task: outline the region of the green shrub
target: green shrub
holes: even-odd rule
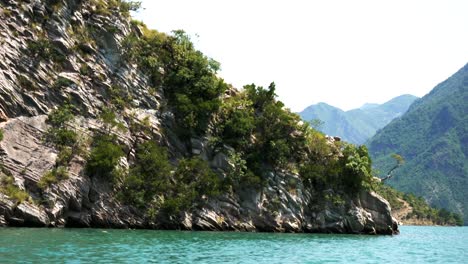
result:
[[[126,16],[129,17],[130,15],[130,11],[138,11],[141,7],[141,1],[130,1],[120,0],[119,3],[119,8],[121,12],[122,13]]]
[[[197,157],[189,159],[184,159],[180,160],[176,171],[173,176],[175,184],[169,185],[166,191],[167,195],[162,210],[169,214],[176,214],[181,211],[187,209],[201,201],[202,196],[210,197],[218,195],[222,186],[220,179],[211,169],[205,161]]]
[[[57,158],[56,163],[58,166],[66,166],[69,164],[73,157],[73,149],[70,147],[63,147],[58,154]]]
[[[109,90],[109,97],[110,95],[112,105],[116,107],[117,109],[122,110],[131,107],[133,99],[131,95],[121,87],[119,86],[113,85]]]
[[[70,178],[66,167],[60,166],[56,168],[54,168],[43,175],[37,184],[39,188],[44,189],[45,189],[53,184],[55,184],[62,180]]]
[[[331,187],[331,183],[329,182],[329,178],[326,176],[328,175],[327,166],[313,162],[309,162],[311,163],[306,163],[301,166],[299,174],[305,183],[315,187],[317,189],[322,190],[328,187]]]
[[[373,178],[371,172],[371,160],[366,146],[363,145],[356,148],[354,145],[350,144],[344,148],[343,153],[344,156],[342,166],[343,164],[343,173],[342,178],[344,186],[348,191],[352,193],[356,193],[362,189],[370,189],[372,185]]]
[[[59,88],[67,87],[75,83],[69,79],[64,77],[59,76],[56,80],[53,87],[56,89],[61,89]]]
[[[229,98],[223,102],[219,111],[218,118],[219,119],[216,125],[218,132],[224,143],[228,144],[238,150],[245,150],[248,144],[254,128],[255,128],[255,120],[254,111],[251,101],[245,98],[245,94],[243,92],[237,96]]]
[[[27,43],[29,53],[34,56],[37,57],[44,59],[49,59],[50,55],[51,46],[50,42],[47,38],[43,37],[42,37],[35,41],[32,40]]]
[[[113,110],[109,108],[104,108],[101,113],[100,115],[100,119],[104,125],[104,127],[107,133],[110,134],[114,128],[122,132],[126,132],[127,130],[124,123],[117,121],[117,117],[114,110]]]
[[[60,149],[67,146],[72,148],[77,142],[78,137],[77,133],[69,128],[69,124],[74,118],[71,105],[65,104],[57,109],[50,112],[46,121],[50,126],[45,134],[45,140]]]
[[[207,162],[197,157],[189,159],[182,159],[179,163],[176,171],[174,175],[174,179],[180,184],[182,184],[194,189],[198,194],[202,195],[213,196],[219,194],[219,190],[221,186],[219,178],[211,169],[207,163]]]
[[[170,180],[172,166],[170,165],[165,148],[159,146],[152,141],[148,141],[137,146],[135,164],[131,169],[128,176],[124,180],[121,195],[124,201],[138,207],[142,208],[149,204],[155,195],[165,193],[171,183]]]
[[[270,166],[276,169],[283,169],[294,170],[297,164],[305,161],[307,156],[307,152],[310,148],[307,144],[307,130],[311,129],[306,125],[301,124],[301,119],[297,114],[291,113],[288,109],[284,109],[284,105],[281,101],[276,101],[275,85],[273,82],[268,88],[258,87],[253,84],[244,87],[247,98],[251,103],[253,113],[255,113],[255,126],[251,136],[254,140],[253,144],[249,144],[249,148],[245,152],[249,169],[256,174],[260,176],[265,166]]]
[[[16,78],[18,78],[18,81],[22,89],[26,90],[31,91],[39,90],[39,88],[26,77],[24,75],[20,75]]]
[[[58,108],[58,109],[54,110],[50,113],[49,114],[47,119],[46,122],[47,123],[54,127],[63,127],[67,125],[71,120],[73,120],[74,116],[72,112],[72,106],[68,104],[65,104]]]
[[[0,141],[2,141],[4,136],[3,131],[4,130],[0,129]]]
[[[15,185],[13,176],[0,164],[0,192],[6,195],[13,200],[14,200],[19,203],[21,203],[30,199],[30,197],[28,193],[20,189]]]
[[[84,63],[82,64],[81,65],[79,71],[81,75],[85,75],[86,76],[90,73],[90,69],[88,65]]]
[[[95,137],[93,144],[92,149],[87,162],[86,169],[88,175],[96,177],[100,177],[114,181],[116,174],[116,168],[119,163],[120,159],[125,155],[121,146],[116,144],[117,140],[116,136],[110,135],[99,135]]]
[[[67,59],[65,55],[64,55],[56,48],[51,44],[50,40],[44,36],[37,39],[39,40],[33,41],[34,40],[28,41],[27,45],[29,53],[30,54],[35,57],[44,60],[49,60],[49,59],[59,64],[63,64],[66,60]]]

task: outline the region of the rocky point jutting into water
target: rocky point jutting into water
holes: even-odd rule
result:
[[[399,232],[396,222],[392,217],[389,203],[364,185],[369,175],[365,148],[352,149],[303,125],[298,117],[283,108],[282,104],[274,99],[274,85],[268,89],[251,86],[242,92],[230,87],[215,75],[218,65],[194,49],[181,31],[171,36],[146,29],[143,25],[130,21],[128,13],[133,7],[131,3],[121,1],[81,0],[0,0],[0,164],[0,226],[77,227],[135,228],[288,232],[315,232],[393,234]]]

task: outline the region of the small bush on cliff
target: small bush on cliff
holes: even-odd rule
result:
[[[72,147],[77,141],[77,133],[70,129],[70,123],[74,118],[72,111],[72,105],[66,104],[51,112],[50,112],[47,118],[46,123],[50,125],[50,128],[46,131],[45,138],[47,142],[51,143],[60,149],[65,146]]]
[[[27,42],[27,47],[29,54],[36,58],[43,60],[50,60],[58,64],[57,66],[61,66],[66,60],[66,56],[61,53],[50,41],[46,36],[42,36],[34,41],[32,40]]]
[[[350,143],[344,148],[343,153],[344,157],[343,162],[343,173],[342,177],[344,186],[346,188],[351,192],[355,193],[364,188],[366,189],[370,189],[372,185],[373,177],[371,173],[371,160],[366,146],[362,145],[363,146],[356,147]]]
[[[129,17],[130,15],[130,11],[138,11],[141,7],[141,1],[131,1],[119,0],[119,8],[122,14],[125,16]]]
[[[92,149],[87,162],[86,169],[87,173],[91,176],[95,176],[104,178],[109,180],[114,181],[117,174],[117,166],[121,158],[124,154],[122,147],[118,144],[116,144],[117,140],[116,135],[97,135],[94,139]]]
[[[249,187],[257,188],[261,187],[263,183],[262,181],[262,177],[254,174],[247,166],[247,162],[243,158],[242,153],[233,151],[229,153],[228,157],[229,159],[229,163],[232,165],[227,172],[224,183],[225,185],[232,186],[236,189],[251,188]]]
[[[142,208],[149,204],[153,200],[154,196],[158,194],[163,195],[167,190],[169,185],[171,184],[170,179],[172,166],[170,165],[165,148],[159,146],[152,141],[148,141],[137,146],[135,165],[131,169],[128,175],[124,180],[121,192],[121,198],[126,202]]]
[[[247,99],[245,93],[240,93],[239,95],[228,98],[222,104],[218,114],[218,119],[216,127],[217,132],[224,143],[228,144],[238,150],[245,150],[249,143],[250,138],[255,127],[255,121],[254,110],[252,106],[252,101]]]
[[[189,159],[181,159],[176,170],[173,177],[176,184],[169,185],[166,191],[167,197],[162,209],[169,214],[175,214],[192,206],[197,202],[201,202],[203,197],[207,197],[214,196],[219,194],[222,186],[219,178],[211,169],[205,161],[197,157]]]
[[[37,184],[39,188],[44,189],[45,189],[53,184],[57,183],[62,180],[68,179],[69,175],[66,167],[60,166],[56,168],[54,168],[43,175]]]
[[[30,197],[28,193],[22,190],[17,186],[16,187],[14,179],[13,177],[9,171],[0,164],[0,192],[6,195],[13,200],[18,201],[16,202],[21,203],[30,199]]]
[[[44,189],[51,185],[68,178],[67,168],[74,156],[81,155],[84,151],[83,142],[79,140],[79,136],[75,131],[71,129],[71,123],[74,118],[72,110],[72,106],[68,104],[65,104],[60,107],[50,112],[45,122],[50,125],[45,134],[45,141],[59,150],[55,164],[53,169],[42,176],[38,184],[39,188]]]
[[[4,136],[3,131],[4,130],[0,129],[0,141],[2,141]]]

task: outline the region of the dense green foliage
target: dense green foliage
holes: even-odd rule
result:
[[[135,164],[131,169],[128,175],[124,178],[121,193],[122,199],[126,202],[134,205],[138,207],[143,208],[153,200],[155,195],[165,193],[171,184],[170,178],[172,167],[168,160],[168,157],[165,148],[158,146],[153,141],[148,141],[139,145],[136,152],[136,157]]]
[[[252,106],[253,102],[247,98],[246,93],[242,93],[237,96],[227,98],[223,103],[218,114],[218,119],[216,128],[219,135],[223,142],[234,147],[234,148],[242,150],[246,149],[250,141],[250,138],[255,127],[255,119],[254,110]]]
[[[158,87],[162,86],[165,94],[169,100],[168,105],[172,108],[178,128],[179,135],[187,138],[191,136],[205,133],[212,114],[218,110],[221,104],[221,96],[228,87],[223,80],[217,77],[216,73],[219,69],[219,63],[206,57],[200,51],[196,50],[188,35],[181,31],[174,31],[171,36],[144,28],[144,37],[138,37],[132,34],[124,42],[124,46],[128,58],[138,63],[143,70],[150,75],[154,86]]]
[[[174,31],[172,35],[163,34],[153,30],[149,30],[142,25],[134,23],[142,28],[144,33],[142,37],[132,34],[127,37],[123,44],[127,58],[137,63],[143,71],[149,74],[155,87],[161,87],[168,100],[168,105],[175,115],[178,134],[186,138],[196,135],[211,134],[212,142],[217,145],[227,144],[235,148],[231,155],[236,165],[233,171],[240,174],[230,173],[226,182],[236,186],[250,184],[250,186],[259,186],[265,181],[265,172],[272,170],[288,170],[299,171],[300,164],[319,163],[324,167],[332,163],[343,167],[332,172],[337,179],[339,173],[349,174],[348,181],[355,184],[348,189],[357,191],[371,172],[362,173],[361,163],[366,161],[350,154],[344,159],[349,158],[349,162],[333,162],[331,158],[325,158],[333,153],[333,147],[328,145],[324,136],[301,121],[299,116],[284,108],[284,104],[276,100],[275,87],[273,83],[266,89],[253,84],[245,86],[243,91],[231,95],[221,100],[227,85],[215,75],[220,65],[195,49],[188,36],[182,31]],[[346,164],[350,165],[345,169]]]
[[[345,112],[338,108],[322,103],[311,105],[299,113],[303,119],[308,121],[321,120],[322,123],[319,129],[329,135],[338,136],[347,141],[356,144],[362,144],[375,134],[377,130],[382,128],[392,120],[406,112],[409,107],[418,97],[410,95],[401,95],[381,105],[375,104],[367,104],[357,109],[350,110]]]
[[[357,193],[362,187],[369,188],[371,184],[371,162],[365,146],[357,147],[350,145],[343,146],[343,157],[335,158],[332,153],[340,151],[341,145],[328,143],[323,134],[313,129],[306,123],[301,122],[299,116],[284,108],[283,102],[276,101],[275,86],[273,83],[266,89],[252,85],[245,86],[243,91],[226,99],[223,103],[218,116],[215,134],[220,137],[221,142],[230,144],[234,147],[233,164],[238,164],[242,169],[235,172],[242,176],[235,179],[228,179],[232,182],[247,182],[261,184],[264,178],[264,172],[271,170],[288,170],[297,171],[306,182],[317,189],[322,190],[333,186],[340,190],[345,190],[351,193]]]
[[[402,191],[414,193],[423,197],[430,202],[432,206],[463,214],[466,224],[468,220],[468,196],[466,191],[468,187],[468,106],[467,102],[468,94],[468,64],[451,77],[437,86],[427,95],[413,104],[405,115],[391,123],[379,132],[369,141],[368,145],[375,162],[376,168],[382,173],[386,173],[394,164],[391,154],[397,153],[404,157],[406,165],[395,171],[394,176],[387,183]]]
[[[304,179],[306,183],[316,187],[316,189],[321,190],[332,187],[337,190],[344,190],[350,194],[356,193],[363,189],[371,189],[374,183],[371,171],[371,161],[366,146],[361,146],[357,147],[351,144],[346,144],[342,151],[343,155],[341,158],[327,161],[323,163],[314,162],[306,163],[301,167],[300,174]]]
[[[211,170],[206,161],[196,157],[188,159],[181,159],[173,174],[171,171],[175,168],[169,162],[165,148],[158,146],[153,141],[148,141],[139,145],[137,150],[135,163],[123,180],[120,196],[123,201],[143,209],[146,208],[152,213],[156,213],[160,211],[170,215],[176,214],[193,206],[207,198],[218,195],[222,187],[222,183],[219,177]]]
[[[119,172],[117,166],[121,158],[124,154],[122,147],[117,143],[117,137],[114,135],[108,135],[100,134],[95,136],[93,143],[91,152],[88,158],[86,169],[87,173],[91,176],[95,176],[114,181],[117,176]]]
[[[253,109],[256,114],[255,119],[255,128],[253,134],[256,140],[247,151],[248,162],[254,166],[269,164],[275,168],[286,169],[291,165],[302,161],[307,157],[306,149],[307,125],[301,125],[299,116],[283,108],[284,104],[280,101],[275,100],[275,86],[273,83],[266,89],[252,85],[244,86],[248,97],[253,103]]]
[[[166,199],[162,209],[169,214],[174,214],[180,211],[196,205],[204,199],[220,194],[221,182],[218,176],[212,171],[207,162],[197,157],[189,159],[184,159],[180,160],[177,169],[174,174],[173,178],[176,184],[169,185],[166,191]]]

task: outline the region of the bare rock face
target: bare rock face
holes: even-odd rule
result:
[[[0,128],[4,130],[4,138],[0,143],[0,147],[3,158],[2,162],[3,166],[11,172],[15,178],[21,179],[23,185],[27,185],[32,182],[37,182],[47,170],[53,167],[58,153],[52,148],[44,145],[43,141],[44,133],[46,129],[45,123],[46,115],[40,115],[33,117],[19,117],[0,124]]]
[[[284,173],[280,173],[273,176],[274,181],[261,190],[246,190],[239,196],[225,195],[209,202],[203,208],[190,212],[184,212],[180,221],[183,229],[194,230],[208,230],[217,231],[224,230],[247,231],[278,232],[348,233],[359,234],[398,234],[398,227],[391,217],[390,210],[386,201],[374,193],[363,191],[360,197],[354,199],[356,203],[351,198],[338,206],[326,201],[319,206],[320,202],[313,200],[314,194],[299,184],[295,184],[296,190],[287,185],[299,179],[297,175]],[[176,228],[177,224],[172,227]]]
[[[36,206],[32,205],[28,203],[21,203],[16,207],[15,211],[15,216],[16,216],[24,221],[24,225],[29,226],[33,226],[44,227],[49,226],[50,222],[50,221],[46,213],[42,210]]]
[[[396,220],[392,217],[391,213],[391,209],[389,203],[383,198],[377,194],[373,192],[361,192],[360,199],[361,205],[370,213],[375,224],[375,228],[377,233],[390,234],[397,231],[397,225]]]

